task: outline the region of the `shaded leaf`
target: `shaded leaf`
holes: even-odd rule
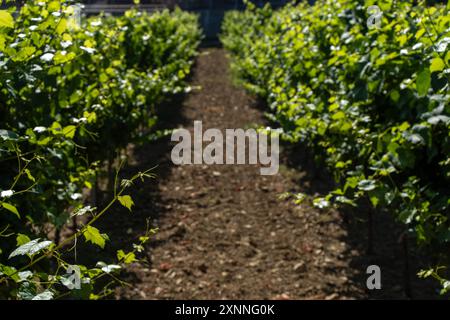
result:
[[[418,74],[416,80],[416,86],[419,96],[424,96],[427,94],[431,84],[431,77],[430,70],[427,68],[423,68]]]
[[[6,141],[13,141],[18,140],[19,136],[15,133],[11,131],[2,129],[0,129],[0,138],[1,138]]]

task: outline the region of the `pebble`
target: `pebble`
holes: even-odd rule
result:
[[[298,263],[294,266],[293,270],[302,273],[306,271],[306,266],[304,262],[303,261]]]

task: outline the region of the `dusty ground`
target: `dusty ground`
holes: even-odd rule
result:
[[[375,219],[375,255],[365,255],[367,227],[365,212],[320,211],[306,204],[297,205],[288,199],[280,199],[279,195],[285,191],[305,192],[311,196],[326,190],[330,183],[323,171],[315,167],[305,150],[284,147],[281,151],[281,172],[274,176],[261,176],[258,167],[238,165],[209,166],[197,165],[175,166],[170,159],[171,143],[166,138],[137,149],[131,149],[132,159],[124,175],[157,165],[158,178],[139,185],[132,193],[136,207],[131,215],[119,209],[105,220],[102,230],[106,229],[112,240],[111,249],[122,247],[145,229],[145,218],[151,217],[153,227],[159,227],[159,231],[147,248],[147,262],[131,265],[124,278],[131,284],[116,290],[116,298],[141,299],[322,299],[405,298],[402,248],[398,241],[399,234],[387,217],[377,215]],[[168,127],[182,126],[192,131],[194,120],[202,120],[204,128],[246,128],[250,126],[266,124],[262,105],[232,84],[229,72],[229,62],[222,49],[210,48],[202,50],[195,67],[191,85],[201,87],[176,103],[165,106],[161,114],[162,123]],[[366,267],[371,264],[381,265],[383,290],[369,292],[366,288]],[[427,298],[436,296],[428,284],[412,280],[413,297]],[[417,268],[415,255],[411,255],[410,276],[414,280]]]

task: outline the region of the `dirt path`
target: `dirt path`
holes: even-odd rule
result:
[[[165,171],[165,177],[159,177],[157,188],[149,190],[139,190],[142,198],[134,201],[139,204],[136,209],[142,217],[142,206],[148,211],[148,197],[144,200],[147,191],[153,195],[158,194],[157,204],[160,214],[154,221],[160,228],[149,254],[150,266],[132,266],[134,288],[125,290],[124,295],[129,298],[229,299],[304,298],[335,298],[356,297],[362,294],[361,286],[352,283],[353,274],[349,274],[352,270],[345,259],[347,248],[343,240],[346,231],[339,227],[340,219],[337,213],[325,215],[307,206],[297,206],[290,200],[279,200],[279,194],[285,191],[299,191],[297,182],[303,174],[282,164],[280,172],[277,176],[261,176],[258,167],[238,165],[210,166],[197,165],[175,166],[170,163],[170,152],[166,149],[160,161],[160,171]],[[201,90],[191,93],[180,107],[182,121],[185,127],[193,131],[193,120],[202,120],[204,128],[247,128],[252,125],[265,123],[262,111],[255,107],[255,102],[242,91],[233,86],[229,74],[229,63],[222,49],[203,50],[198,59],[191,86],[200,86]],[[142,166],[155,164],[144,156],[150,151],[136,151],[137,163]]]
[[[151,216],[153,226],[159,227],[159,231],[147,249],[148,263],[131,265],[126,280],[133,285],[117,290],[117,297],[136,299],[329,299],[364,298],[369,296],[365,286],[365,268],[374,261],[386,270],[383,280],[384,290],[380,297],[403,297],[400,260],[394,237],[383,237],[378,247],[380,255],[374,258],[365,256],[365,225],[360,218],[353,219],[335,211],[320,212],[306,204],[295,205],[292,200],[280,199],[279,195],[286,191],[304,191],[312,195],[325,186],[325,179],[315,174],[301,151],[282,149],[280,174],[273,176],[261,176],[258,167],[238,165],[210,166],[196,165],[174,166],[170,159],[171,144],[164,139],[132,151],[133,161],[128,169],[131,173],[159,164],[157,180],[142,184],[132,192],[136,205],[131,217],[113,215],[107,223],[113,246],[123,248],[123,243],[143,232],[145,219]],[[199,86],[202,90],[195,90],[178,104],[165,107],[162,120],[173,127],[175,123],[192,131],[194,120],[203,120],[203,128],[246,128],[256,124],[265,125],[263,113],[257,102],[232,84],[229,72],[229,62],[222,49],[211,48],[202,50],[194,70],[192,86]],[[384,228],[380,234],[390,234]],[[300,158],[295,164],[293,158]]]

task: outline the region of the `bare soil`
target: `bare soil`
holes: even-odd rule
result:
[[[140,148],[130,147],[130,163],[124,172],[124,176],[158,165],[157,178],[138,185],[131,192],[136,206],[131,214],[118,207],[103,223],[101,230],[107,232],[111,239],[109,249],[122,248],[145,230],[145,219],[150,218],[152,226],[160,229],[148,244],[144,262],[131,264],[123,278],[131,285],[116,289],[116,298],[135,299],[362,299],[371,298],[406,299],[405,288],[410,283],[413,298],[432,298],[437,296],[431,284],[415,277],[421,261],[412,249],[409,255],[409,272],[405,273],[404,251],[399,238],[401,232],[386,214],[374,215],[374,254],[367,255],[367,212],[320,211],[307,203],[296,205],[292,199],[279,198],[283,192],[305,192],[311,197],[329,190],[333,184],[323,168],[316,167],[307,151],[301,147],[284,145],[281,151],[281,166],[279,174],[272,176],[261,176],[257,165],[192,165],[176,166],[171,162],[170,154],[173,144],[168,137],[148,144]],[[268,125],[264,116],[265,106],[233,84],[229,69],[229,60],[221,48],[206,48],[201,51],[194,69],[191,85],[198,88],[179,100],[161,107],[161,123],[164,128],[184,127],[192,131],[194,120],[202,120],[204,128],[246,128],[258,125]],[[380,265],[382,273],[382,290],[369,291],[366,286],[366,267],[372,264]],[[406,282],[405,274],[412,280]]]

